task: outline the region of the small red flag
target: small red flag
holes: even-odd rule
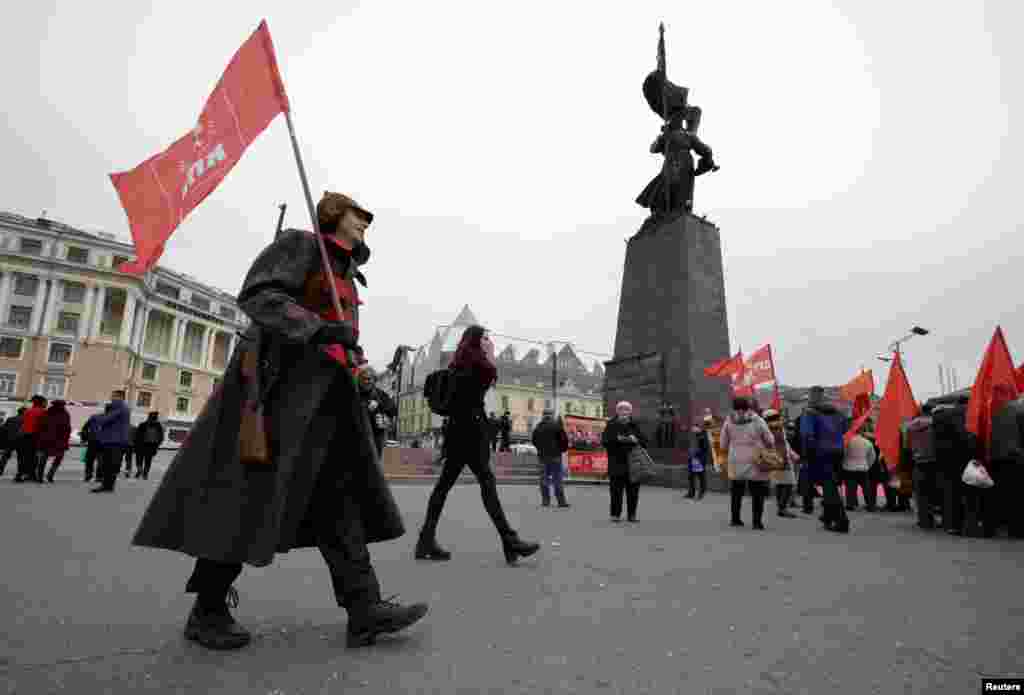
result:
[[[915,400],[900,359],[899,353],[895,353],[883,398],[881,402],[876,432],[876,442],[890,472],[898,466],[901,441],[900,427],[904,421],[917,416],[920,412],[918,404]]]
[[[128,217],[137,257],[135,261],[124,264],[117,270],[141,275],[151,268],[162,255],[166,241],[189,213],[211,194],[239,160],[247,148],[278,114],[289,111],[289,103],[280,75],[267,24],[264,20],[233,57],[207,101],[195,127],[165,150],[129,171],[109,175]]]
[[[743,370],[743,360],[742,353],[738,352],[735,356],[721,360],[710,366],[704,370],[704,375],[708,377],[721,377],[730,376]]]
[[[845,401],[855,402],[858,396],[863,394],[874,395],[875,385],[872,370],[861,371],[861,373],[848,383],[840,388],[840,398]]]
[[[1015,370],[1001,328],[997,327],[984,356],[971,392],[966,418],[967,429],[977,435],[982,459],[987,461],[991,436],[992,417],[1007,402],[1016,398],[1019,392]]]

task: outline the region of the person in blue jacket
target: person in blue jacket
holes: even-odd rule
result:
[[[821,519],[826,529],[841,533],[849,533],[849,520],[838,487],[844,453],[843,437],[848,427],[847,418],[831,404],[824,400],[824,389],[817,385],[810,390],[808,408],[800,419],[801,437],[810,487],[820,483],[823,493],[823,515]]]
[[[99,450],[100,469],[99,474],[100,485],[90,491],[95,492],[113,492],[118,474],[122,458],[131,438],[130,410],[122,399],[111,400],[109,411],[94,417],[93,437]]]

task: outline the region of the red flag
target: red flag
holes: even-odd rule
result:
[[[1019,392],[1016,375],[1010,354],[1000,327],[997,327],[984,356],[972,389],[966,417],[967,429],[977,435],[982,459],[987,460],[991,435],[992,416],[1007,402],[1016,398]]]
[[[743,361],[742,352],[738,352],[735,356],[721,360],[710,366],[704,370],[705,377],[719,377],[730,376],[742,370],[743,368]]]
[[[862,394],[873,395],[875,390],[875,385],[872,370],[861,371],[861,373],[848,383],[840,388],[840,397],[842,400],[855,402],[858,396]]]
[[[240,159],[246,149],[280,112],[289,112],[289,104],[279,72],[267,24],[264,20],[233,57],[207,101],[195,127],[163,152],[152,157],[130,171],[109,175],[128,217],[137,259],[120,267],[119,271],[141,274],[151,268],[162,255],[166,241],[189,213],[211,193]]]
[[[775,381],[775,376],[770,343],[751,354],[745,363],[746,379],[747,385],[754,386]]]
[[[880,407],[876,433],[876,441],[890,471],[895,469],[899,461],[900,443],[900,427],[904,421],[919,414],[919,406],[915,400],[898,353],[896,353],[891,366],[885,391]]]
[[[1020,367],[1019,366],[1015,373],[1017,387],[1019,392],[1024,392],[1024,363],[1022,363]]]

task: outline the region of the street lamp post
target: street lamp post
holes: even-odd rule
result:
[[[930,331],[919,326],[913,326],[908,334],[890,343],[888,351],[894,355],[898,355],[903,361],[903,354],[901,350],[902,344],[916,336],[924,336],[929,335]],[[894,358],[879,355],[877,359],[884,362],[891,362]]]

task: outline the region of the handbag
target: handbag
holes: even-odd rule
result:
[[[786,460],[773,448],[763,447],[758,450],[755,463],[759,470],[763,472],[781,471],[786,469]]]
[[[630,450],[628,459],[629,477],[630,481],[634,484],[643,484],[651,481],[655,476],[654,467],[654,463],[649,454],[643,447],[637,445]]]
[[[990,488],[994,486],[994,482],[985,468],[981,463],[975,460],[971,460],[965,467],[962,476],[962,482],[973,487],[982,488]]]

